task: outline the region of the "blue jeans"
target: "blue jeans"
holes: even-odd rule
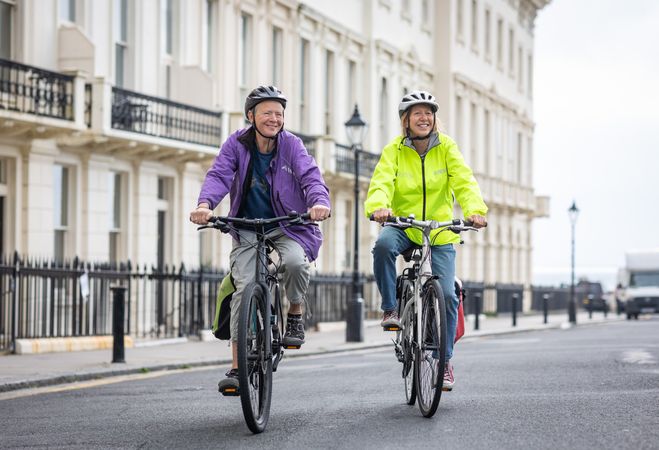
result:
[[[390,226],[385,226],[381,232],[372,251],[373,257],[373,269],[377,285],[382,298],[381,307],[383,311],[389,311],[398,308],[395,296],[396,286],[396,258],[404,251],[414,245],[403,230]],[[458,300],[455,294],[455,257],[456,253],[453,244],[431,246],[432,270],[433,274],[438,276],[445,300],[447,316],[447,345],[447,359],[451,359],[453,352],[453,345],[456,331],[457,321]]]

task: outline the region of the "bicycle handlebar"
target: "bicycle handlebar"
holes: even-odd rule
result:
[[[472,221],[459,219],[454,219],[450,221],[441,222],[433,220],[422,221],[414,219],[413,217],[389,216],[384,223],[389,223],[405,227],[413,226],[413,227],[432,230],[440,228],[446,228],[456,233],[463,231],[477,231],[477,229]],[[374,221],[374,214],[370,214],[369,220]]]
[[[210,228],[214,228],[226,233],[229,229],[230,224],[234,224],[257,228],[272,224],[276,224],[284,221],[288,221],[292,224],[298,224],[310,219],[310,213],[306,213],[300,214],[294,211],[285,216],[281,216],[267,219],[260,219],[262,218],[252,219],[223,216],[213,216],[208,219],[209,225],[202,225],[196,229],[199,230]]]

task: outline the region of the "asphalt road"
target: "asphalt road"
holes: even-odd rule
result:
[[[457,345],[455,359],[456,389],[443,395],[437,414],[431,419],[422,418],[417,408],[404,404],[404,392],[393,350],[360,352],[284,360],[275,376],[271,417],[266,433],[253,436],[245,426],[239,399],[221,397],[216,391],[217,381],[226,368],[199,369],[140,375],[64,387],[12,392],[0,397],[0,448],[48,447],[53,448],[373,448],[560,449],[567,448],[659,449],[659,316],[639,320],[477,339]]]

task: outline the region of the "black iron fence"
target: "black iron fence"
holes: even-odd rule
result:
[[[0,58],[0,109],[72,121],[74,120],[73,103],[74,77]]]
[[[315,158],[316,156],[316,142],[317,138],[316,137],[297,132],[291,132],[301,139],[303,143],[309,154]]]
[[[142,94],[115,87],[112,87],[112,103],[111,126],[115,129],[205,145],[219,147],[221,143],[221,113]]]
[[[351,147],[336,143],[336,171],[354,174],[354,151]],[[374,154],[366,151],[360,150],[359,157],[359,175],[369,177],[371,177],[376,165],[379,160],[380,155]]]
[[[211,269],[187,270],[185,266],[137,267],[129,263],[112,265],[87,263],[76,259],[63,263],[42,260],[22,259],[16,253],[12,259],[0,260],[0,351],[12,350],[16,339],[110,335],[112,331],[112,286],[119,285],[126,287],[124,327],[126,334],[138,338],[159,338],[197,335],[201,330],[210,328],[215,314],[216,294],[224,272]],[[308,305],[311,315],[307,326],[312,326],[321,321],[344,321],[347,300],[352,297],[352,276],[347,274],[334,276],[320,275],[312,277],[308,293]],[[371,278],[364,277],[365,309],[369,318],[379,315],[379,298]]]

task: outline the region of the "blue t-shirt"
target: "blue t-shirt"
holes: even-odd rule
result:
[[[244,217],[250,219],[261,218],[263,219],[276,217],[272,207],[270,191],[270,186],[266,177],[266,173],[273,158],[274,152],[264,154],[256,150],[253,155],[251,182],[244,205]],[[268,229],[274,226],[269,226]]]

